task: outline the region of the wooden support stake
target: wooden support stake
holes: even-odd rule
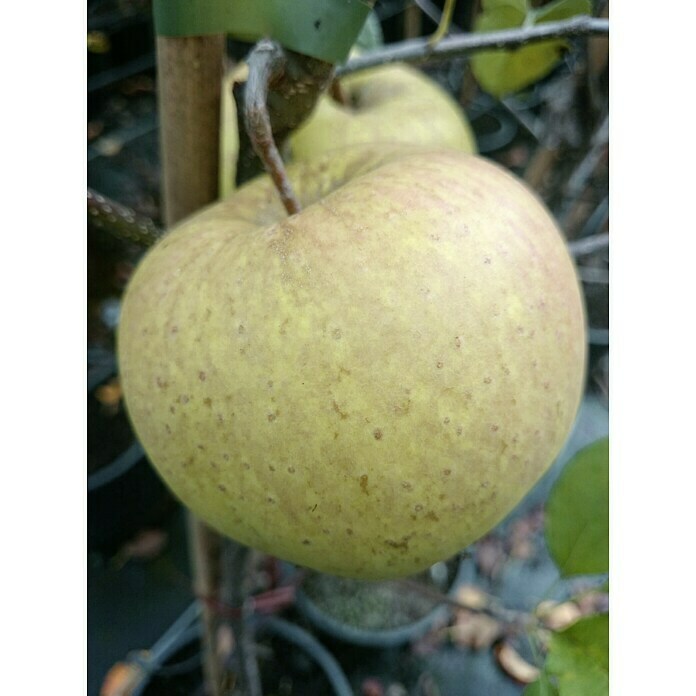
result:
[[[162,195],[163,219],[167,228],[204,206],[216,200],[218,192],[220,113],[221,87],[225,49],[225,36],[221,34],[201,37],[157,37],[157,58],[161,152],[162,156]],[[221,538],[190,513],[188,531],[195,594],[208,598],[216,596]],[[216,621],[212,610],[206,605],[203,609],[204,672],[209,696],[221,696],[221,669],[216,652]]]
[[[168,227],[216,199],[218,191],[219,144],[221,85],[225,42],[224,34],[200,37],[157,37],[157,50],[160,132],[163,173],[163,219]]]

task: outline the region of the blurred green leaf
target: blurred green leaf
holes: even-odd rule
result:
[[[529,9],[527,0],[482,0],[482,8],[484,13],[487,13],[496,10],[501,7],[510,7],[515,9],[523,15],[526,15]]]
[[[556,676],[558,680],[558,691],[561,696],[604,696],[609,694],[609,618],[606,613],[581,619],[563,632],[552,635],[546,662],[547,674]]]
[[[522,696],[558,696],[558,691],[554,685],[549,680],[545,673],[542,672],[539,679],[531,684],[528,685],[522,693]]]
[[[512,50],[496,50],[484,51],[474,54],[471,60],[472,72],[482,88],[497,97],[516,92],[546,76],[557,64],[568,44],[563,38],[533,44]],[[526,0],[488,0],[483,3],[483,11],[474,22],[474,32],[479,33],[532,25],[565,19],[580,14],[589,14],[591,10],[591,0],[558,0],[539,9],[528,8]]]
[[[481,14],[477,19],[475,25],[475,31],[479,32],[500,30],[501,29],[512,28],[521,26],[524,21],[527,14],[526,10],[519,7],[514,4],[503,4]]]
[[[361,31],[356,40],[354,47],[362,51],[369,51],[380,47],[384,44],[384,40],[381,25],[376,13],[372,10],[369,14]]]
[[[578,15],[591,14],[592,10],[592,5],[591,0],[557,0],[533,11],[534,13],[534,24],[539,24],[552,21],[561,21]]]
[[[87,51],[93,53],[101,54],[108,53],[111,48],[109,37],[104,32],[98,31],[92,31],[87,33]]]
[[[291,3],[285,0],[180,0],[153,0],[153,11],[156,34],[164,36],[189,36],[228,33],[233,37],[246,41],[254,42],[263,37],[270,37],[291,50],[332,63],[340,63],[346,59],[374,3],[370,0],[296,0]]]
[[[545,530],[547,544],[551,555],[562,575],[592,574],[608,572],[609,560],[609,441],[605,438],[594,443],[580,451],[567,465],[556,482],[547,500]]]

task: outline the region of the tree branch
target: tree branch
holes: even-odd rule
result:
[[[567,182],[564,193],[564,198],[568,201],[573,202],[580,196],[590,178],[600,162],[603,156],[609,141],[609,117],[607,114],[592,138],[591,147],[583,159],[570,176]],[[561,219],[565,216],[561,214]]]
[[[144,247],[150,247],[161,237],[163,233],[150,218],[140,215],[131,209],[116,202],[89,188],[87,188],[87,211],[90,224],[97,228],[102,229],[123,240],[135,243]]]
[[[335,74],[339,77],[381,65],[397,62],[405,62],[414,64],[443,61],[472,52],[490,49],[512,49],[528,44],[556,38],[592,35],[605,35],[609,33],[609,21],[582,15],[564,21],[544,23],[534,26],[482,33],[470,33],[453,36],[444,39],[435,46],[430,46],[428,37],[409,40],[389,45],[350,60],[344,65],[337,67]]]
[[[190,513],[187,515],[189,551],[194,573],[193,584],[194,596],[216,596],[219,571],[220,548],[223,542],[222,538],[204,524],[200,519]],[[216,645],[217,618],[209,606],[202,604],[202,624],[203,670],[207,687],[210,689],[210,696],[222,696],[222,667],[217,656]]]
[[[568,249],[572,256],[576,257],[590,254],[594,252],[609,247],[609,233],[603,233],[595,235],[568,242]]]

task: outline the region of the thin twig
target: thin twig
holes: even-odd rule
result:
[[[471,33],[447,37],[434,46],[430,46],[428,38],[419,38],[391,44],[353,59],[336,69],[336,76],[342,76],[380,65],[396,62],[419,63],[442,61],[476,51],[500,48],[510,49],[554,38],[594,35],[605,35],[609,33],[609,21],[584,15],[557,22],[549,22],[534,26],[481,33]]]
[[[562,227],[571,238],[577,236],[575,229],[578,224],[578,219],[587,216],[587,204],[583,199],[590,193],[590,201],[593,197],[593,177],[607,151],[609,136],[608,114],[592,137],[591,146],[581,161],[573,171],[562,190],[560,208],[556,215]],[[587,218],[584,223],[584,228],[589,228],[590,233],[596,231],[608,209],[608,200],[601,202]]]
[[[242,667],[245,677],[245,684],[247,688],[247,696],[263,696],[261,676],[256,653],[256,645],[253,621],[254,610],[252,601],[246,601],[243,606],[242,611],[242,617],[240,622],[241,630],[241,635],[237,635],[238,645],[242,659]]]
[[[579,239],[596,235],[608,219],[609,209],[609,196],[607,191],[605,196],[596,207],[592,213],[590,214],[577,237]]]
[[[216,533],[211,530],[199,519],[189,512],[187,516],[188,524],[189,553],[191,557],[194,574],[193,583],[194,595],[215,596],[217,592],[220,547],[221,539]],[[203,664],[203,669],[207,686],[211,691],[211,696],[221,696],[222,670],[216,653],[216,639],[217,621],[214,613],[207,605],[203,604],[202,611],[202,622],[203,632],[202,639],[204,659]]]
[[[580,278],[584,283],[588,283],[604,285],[609,285],[609,269],[590,266],[578,266],[577,271]]]
[[[234,676],[237,692],[242,693],[246,696],[261,696],[262,688],[257,660],[252,617],[257,609],[256,599],[251,596],[254,579],[255,553],[249,548],[230,540],[226,546],[221,561],[221,601],[215,598],[214,610],[221,619],[226,619],[234,637],[234,648],[228,668]],[[277,597],[268,602],[277,601]]]
[[[609,140],[609,116],[607,115],[593,136],[590,150],[570,176],[567,183],[564,194],[564,198],[569,201],[575,201],[580,195],[585,187],[587,181],[595,170],[603,155]]]
[[[605,248],[609,246],[609,233],[604,233],[572,241],[568,243],[568,249],[572,256],[577,257],[590,254],[594,252]]]
[[[443,10],[438,7],[432,0],[414,0],[415,4],[422,12],[425,15],[434,23],[439,26],[443,17]],[[461,33],[461,29],[455,25],[450,24],[450,34]]]
[[[131,209],[108,198],[88,187],[87,192],[87,209],[90,225],[108,232],[120,239],[146,247],[152,246],[164,233],[149,217],[140,215]]]
[[[445,0],[444,7],[435,33],[427,39],[431,47],[435,46],[449,33],[454,6],[456,0]]]
[[[417,1],[408,3],[404,10],[403,23],[403,34],[405,39],[410,39],[415,38],[421,35],[422,27],[422,22],[421,11]]]

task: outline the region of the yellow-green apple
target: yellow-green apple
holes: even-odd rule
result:
[[[394,64],[374,68],[339,80],[348,102],[345,106],[325,94],[319,101],[313,115],[289,138],[289,147],[292,158],[296,160],[308,159],[335,148],[364,143],[396,143],[451,148],[471,153],[476,152],[476,142],[470,126],[458,104],[442,87],[418,69],[402,64]]]
[[[155,467],[177,496],[210,525],[240,542],[305,566],[339,575],[376,579],[409,575],[451,555],[486,533],[514,507],[550,465],[569,434],[583,390],[586,347],[584,309],[574,267],[555,223],[539,200],[512,174],[479,157],[449,150],[424,150],[397,145],[355,147],[289,166],[289,175],[304,207],[300,213],[287,218],[268,176],[261,177],[178,225],[148,253],[135,272],[124,298],[118,341],[120,367],[127,408],[137,433]]]

